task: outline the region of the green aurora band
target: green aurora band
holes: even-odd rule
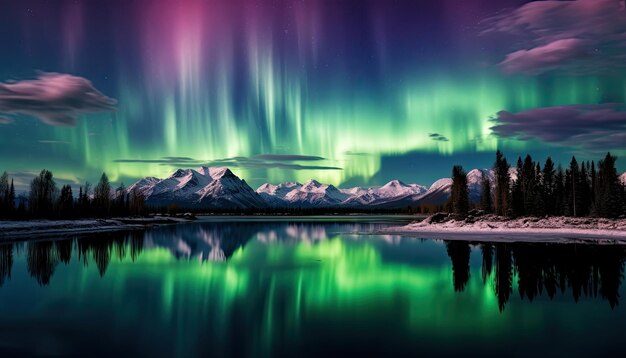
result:
[[[550,86],[522,77],[504,79],[496,74],[487,74],[470,78],[452,78],[442,75],[427,79],[414,76],[409,85],[396,89],[391,85],[383,98],[338,95],[318,96],[308,93],[306,87],[294,79],[271,76],[273,71],[269,70],[269,75],[261,76],[258,95],[266,110],[264,125],[259,127],[254,112],[242,117],[236,117],[232,90],[219,90],[217,98],[203,98],[191,89],[160,94],[166,100],[161,101],[129,83],[121,83],[118,113],[87,115],[76,128],[55,128],[28,121],[18,124],[32,138],[46,139],[45,143],[32,144],[8,131],[0,131],[0,140],[17,153],[29,152],[28,161],[5,151],[1,161],[13,171],[33,171],[37,168],[49,168],[59,177],[78,183],[86,179],[93,179],[101,171],[105,171],[113,181],[130,180],[145,176],[167,176],[178,166],[159,163],[116,163],[117,158],[156,159],[163,157],[190,157],[207,163],[218,159],[280,152],[320,156],[328,159],[321,164],[339,167],[344,170],[301,170],[232,168],[236,174],[255,184],[288,180],[304,181],[312,177],[336,185],[357,177],[365,181],[380,170],[381,158],[417,151],[449,156],[459,152],[493,152],[498,147],[517,152],[542,148],[543,144],[511,140],[500,140],[492,135],[489,128],[494,124],[489,120],[500,110],[517,111],[544,106],[599,103],[603,79],[594,77],[554,79]],[[436,141],[429,138],[429,133],[440,133],[449,141]],[[621,93],[626,97],[626,80]],[[229,86],[225,79],[220,86]]]

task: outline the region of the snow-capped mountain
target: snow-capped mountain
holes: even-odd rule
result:
[[[398,180],[393,180],[380,187],[373,187],[367,188],[357,187],[345,189],[341,189],[342,192],[351,196],[351,197],[343,203],[349,206],[360,205],[379,206],[396,200],[402,198],[419,196],[423,194],[427,191],[427,188],[421,185],[415,184],[406,184]]]
[[[422,204],[434,204],[439,205],[443,204],[447,201],[449,197],[451,192],[452,182],[452,178],[443,178],[436,181],[431,185],[426,193],[418,198],[416,198],[416,202]]]
[[[377,187],[358,187],[339,189],[332,185],[320,183],[312,179],[305,183],[287,182],[276,185],[267,183],[262,185],[257,189],[257,193],[271,206],[276,207],[344,207],[377,206],[403,197],[425,193],[427,189],[423,186],[415,184],[406,184],[396,180],[391,181],[383,186]]]
[[[620,178],[620,182],[624,185],[626,185],[626,172],[622,174],[619,178]]]
[[[285,200],[286,195],[293,190],[296,190],[302,187],[302,184],[295,182],[286,182],[277,185],[273,185],[268,183],[261,185],[256,191],[270,206],[277,207],[288,204]]]
[[[147,204],[153,206],[166,206],[174,204],[182,208],[260,208],[267,206],[266,202],[251,188],[242,180],[236,176],[227,168],[216,168],[202,167],[197,170],[191,169],[179,169],[166,179],[159,179],[150,177],[139,180],[128,188],[128,192],[135,190],[144,195]]]
[[[270,205],[276,207],[332,207],[337,206],[350,197],[349,194],[344,193],[332,185],[326,184],[322,184],[312,179],[303,184],[292,182],[281,183],[277,185],[265,184],[257,189],[257,193]]]
[[[452,178],[443,178],[434,182],[428,190],[417,202],[421,203],[435,204],[439,205],[444,204],[450,197],[452,182]],[[492,189],[495,188],[495,172],[491,169],[473,169],[467,173],[467,182],[470,202],[478,202],[480,199],[480,195],[482,187],[482,181],[483,175],[487,175]],[[516,170],[511,167],[509,174],[512,180],[516,179]]]
[[[449,198],[453,179],[443,178],[436,181],[428,188],[417,184],[406,184],[398,180],[393,180],[382,186],[366,187],[338,188],[330,184],[324,184],[312,179],[303,184],[296,182],[287,182],[275,185],[268,183],[262,185],[255,191],[247,185],[245,181],[237,177],[228,168],[218,168],[202,167],[198,169],[179,169],[166,179],[150,177],[139,180],[128,188],[128,192],[135,190],[144,195],[147,204],[156,207],[174,204],[182,208],[218,209],[230,209],[237,208],[258,209],[267,207],[280,208],[376,208],[383,209],[404,208],[421,204],[443,205]],[[485,169],[473,169],[467,175],[470,202],[479,202],[483,174],[488,176],[492,186],[495,186],[495,176],[493,170]],[[515,176],[515,169],[511,169],[511,177]],[[619,178],[625,182],[626,173]]]

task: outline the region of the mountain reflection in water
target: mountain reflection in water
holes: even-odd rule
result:
[[[84,267],[95,265],[100,276],[105,276],[111,261],[125,261],[134,262],[145,252],[165,249],[178,260],[197,261],[227,261],[239,250],[243,250],[250,241],[267,245],[268,255],[281,246],[307,243],[312,249],[317,243],[335,240],[354,242],[371,238],[385,243],[379,251],[387,251],[405,241],[423,241],[395,236],[361,236],[357,234],[378,229],[385,224],[247,223],[199,223],[164,227],[144,232],[113,233],[55,240],[42,240],[1,244],[0,249],[0,288],[10,281],[16,255],[24,256],[28,273],[41,287],[54,284],[53,277],[58,266],[71,264],[72,256]],[[471,254],[481,256],[481,282],[486,287],[490,287],[501,311],[505,308],[515,290],[521,299],[531,302],[536,298],[544,295],[552,299],[559,293],[578,302],[581,297],[603,299],[613,308],[619,304],[621,283],[623,279],[626,251],[622,245],[521,243],[484,243],[444,240],[444,248],[449,258],[453,290],[460,293],[465,290],[471,275]],[[409,265],[420,266],[419,260],[410,260]],[[394,261],[393,255],[387,255],[386,260]],[[349,256],[352,252],[348,249],[343,252]],[[411,247],[416,250],[420,249],[419,245]]]

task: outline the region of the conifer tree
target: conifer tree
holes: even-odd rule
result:
[[[469,209],[469,200],[467,178],[467,173],[463,170],[462,166],[454,165],[452,172],[452,180],[451,197],[450,197],[452,212],[457,215],[462,216],[466,216]]]
[[[65,218],[72,217],[74,213],[74,200],[71,187],[70,185],[64,185],[61,189],[59,200],[58,208],[60,217]]]
[[[111,188],[109,180],[106,174],[102,173],[101,177],[98,183],[94,189],[94,204],[96,213],[100,216],[108,216],[110,211],[110,204]]]
[[[551,158],[549,156],[545,162],[541,177],[541,184],[544,206],[545,204],[545,213],[548,215],[553,215],[555,211],[555,179],[555,175],[554,164]]]
[[[8,216],[8,202],[9,190],[8,173],[5,171],[0,177],[0,217],[4,217]]]
[[[493,210],[492,196],[491,189],[491,184],[487,171],[482,171],[481,182],[480,204],[480,208],[487,213],[491,213]]]
[[[514,181],[511,196],[511,201],[512,211],[514,216],[524,216],[524,184],[525,180],[524,169],[524,165],[520,157],[518,156],[516,174],[517,172],[517,179]]]
[[[496,160],[494,164],[494,168],[496,180],[496,183],[494,199],[494,206],[496,214],[503,216],[509,214],[510,188],[510,177],[509,170],[510,166],[500,150],[496,151]]]
[[[621,184],[619,182],[619,178],[615,166],[617,158],[609,153],[608,152],[604,159],[599,162],[598,166],[596,200],[597,215],[604,217],[612,218],[620,216],[623,213],[624,207]]]
[[[53,208],[54,196],[57,190],[53,175],[50,171],[43,169],[38,176],[33,179],[30,186],[29,207],[32,214],[36,217],[50,217],[53,213]]]

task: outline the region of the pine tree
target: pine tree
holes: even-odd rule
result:
[[[53,213],[53,204],[54,196],[57,190],[55,181],[53,179],[53,175],[50,171],[43,169],[37,177],[35,177],[31,183],[30,189],[29,206],[31,213],[36,217],[50,217]]]
[[[110,211],[110,204],[111,188],[109,180],[106,174],[102,173],[101,177],[98,183],[94,189],[94,204],[96,213],[100,216],[108,216]]]
[[[596,191],[596,177],[597,175],[594,161],[591,161],[590,177],[591,191],[590,196],[591,194],[591,201],[592,211],[595,207],[596,198],[595,200]]]
[[[588,165],[583,162],[581,166],[580,174],[579,179],[576,184],[577,184],[580,195],[579,206],[577,210],[579,216],[585,216],[589,214],[589,209],[591,205],[591,198],[590,179],[588,170]]]
[[[8,200],[9,190],[8,173],[5,171],[0,177],[0,217],[8,217],[8,203],[7,205]]]
[[[14,184],[14,180],[12,178],[11,181],[8,197],[7,199],[8,207],[8,212],[10,217],[15,215],[15,203],[16,197]]]
[[[598,166],[596,198],[596,203],[597,215],[604,217],[613,218],[620,216],[623,212],[624,208],[621,185],[619,179],[615,166],[617,158],[609,153],[608,152],[604,159],[599,162]]]
[[[481,209],[487,213],[491,213],[493,210],[492,196],[491,189],[491,183],[487,172],[483,170],[481,178],[481,184],[480,203]]]
[[[554,195],[555,189],[555,175],[554,164],[551,158],[549,156],[545,162],[541,177],[541,184],[542,190],[543,200],[545,207],[545,213],[548,215],[553,215],[555,212],[555,199]]]
[[[469,200],[467,178],[467,173],[463,170],[462,166],[454,165],[452,172],[452,184],[450,201],[451,203],[452,212],[457,215],[462,216],[466,216],[469,209]]]
[[[74,205],[74,200],[71,187],[70,185],[64,185],[61,189],[61,193],[59,199],[59,206],[58,204],[59,212],[59,216],[63,218],[73,217]]]
[[[536,178],[535,171],[536,167],[533,161],[531,156],[527,154],[523,163],[522,177],[517,179],[521,182],[521,186],[523,205],[523,213],[526,215],[532,215],[534,211],[535,185]]]
[[[572,158],[569,169],[566,173],[566,183],[565,187],[567,204],[567,213],[571,216],[581,216],[584,212],[583,206],[584,200],[584,194],[582,184],[581,170],[575,157]]]
[[[524,174],[524,166],[520,156],[519,158],[518,156],[516,173],[518,178],[514,181],[512,191],[511,197],[511,201],[512,211],[514,216],[522,216],[525,214],[524,209],[524,181],[525,183]]]
[[[126,189],[123,183],[121,183],[119,187],[115,189],[115,206],[114,215],[118,215],[123,216],[128,214],[126,208],[127,210],[127,206],[126,193],[125,194]]]
[[[496,214],[503,216],[509,214],[509,205],[510,195],[509,191],[510,185],[510,177],[509,170],[510,166],[500,150],[496,151],[496,160],[494,164],[494,168],[496,179],[495,196],[494,206]]]

